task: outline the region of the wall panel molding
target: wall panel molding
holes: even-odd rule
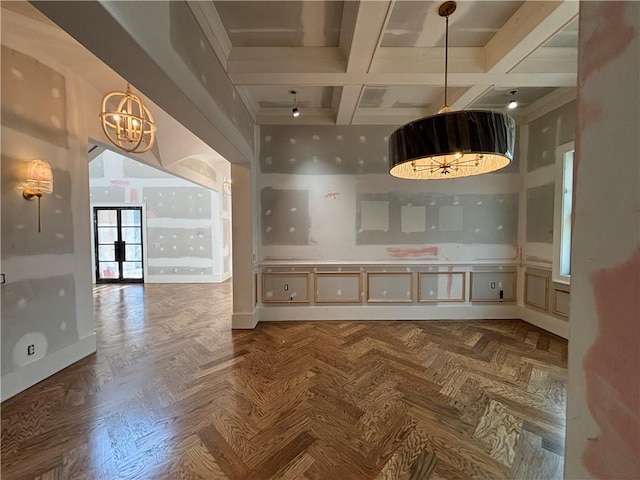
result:
[[[474,271],[470,272],[470,291],[469,302],[515,302],[517,295],[517,271],[487,270],[482,271]],[[479,277],[486,276],[485,282],[495,283],[497,285],[492,288],[498,296],[490,296],[478,294],[479,288],[477,284],[474,291],[474,282],[480,282]],[[510,285],[509,289],[503,285],[502,291],[510,290],[511,295],[504,294],[503,298],[499,298],[500,285],[499,287],[500,278],[509,279]]]
[[[456,272],[434,271],[432,272],[418,272],[418,302],[421,303],[448,302],[466,302],[466,272]],[[445,276],[448,282],[450,278],[453,285],[453,278],[459,276],[461,279],[461,293],[460,297],[448,298],[450,297],[444,297],[428,298],[424,297],[422,289],[424,282],[423,278],[425,279],[433,276],[437,277],[441,276]]]
[[[337,271],[324,271],[315,273],[314,303],[362,303],[362,276],[361,272]],[[352,297],[345,297],[339,296],[333,297],[325,296],[321,291],[322,284],[333,277],[335,282],[335,277],[350,278],[356,283],[352,286],[356,288],[357,295]]]
[[[552,311],[553,313],[561,316],[569,319],[569,308],[570,303],[569,302],[570,292],[563,290],[555,289],[553,290]],[[561,303],[559,305],[558,299],[559,295],[561,296],[566,295],[566,304],[567,308],[563,309],[565,304]]]
[[[413,281],[413,272],[395,272],[373,271],[368,271],[366,274],[366,301],[369,303],[413,303],[414,296]],[[386,297],[386,289],[382,291],[382,295],[376,295],[376,291],[372,292],[372,283],[378,283],[375,281],[384,277],[399,278],[403,277],[403,275],[408,283],[402,286],[402,290],[409,293],[408,298],[407,296],[397,295],[394,297]],[[397,289],[401,288],[397,285],[389,285]]]
[[[525,271],[524,274],[524,303],[535,307],[544,310],[548,310],[549,304],[549,275]],[[544,282],[544,299],[543,303],[540,303],[531,298],[533,295],[530,291],[529,287],[533,285],[533,278],[542,279]]]
[[[289,304],[306,303],[310,303],[310,294],[311,272],[263,272],[262,277],[262,303],[284,303]],[[300,282],[304,282],[304,286],[301,288]],[[304,293],[304,297],[299,295]]]

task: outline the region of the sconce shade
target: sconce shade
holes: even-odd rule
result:
[[[154,145],[156,127],[151,114],[139,96],[132,93],[128,83],[126,92],[113,91],[105,94],[102,100],[100,117],[102,128],[109,141],[122,150],[133,153],[143,153],[149,150]],[[109,102],[118,104],[114,110],[109,110]]]
[[[491,172],[507,166],[513,159],[515,140],[515,122],[513,118],[500,112],[477,110],[451,111],[423,118],[402,126],[391,135],[389,141],[389,162],[390,174],[398,178],[427,180],[432,179],[456,178]]]
[[[27,163],[27,170],[23,186],[25,194],[34,195],[51,194],[53,191],[53,176],[51,167],[47,162],[37,159]]]

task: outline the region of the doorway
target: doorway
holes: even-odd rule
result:
[[[94,227],[95,249],[96,283],[144,283],[142,211],[142,207],[94,207],[93,213]]]

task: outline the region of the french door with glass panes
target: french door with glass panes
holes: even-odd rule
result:
[[[144,281],[143,268],[142,213],[142,207],[94,207],[94,222],[96,277],[96,283],[135,283]]]

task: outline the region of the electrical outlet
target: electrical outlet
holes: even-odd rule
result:
[[[496,284],[495,282],[491,282],[491,289],[495,289],[496,285]]]
[[[178,273],[178,269],[176,268],[172,268],[172,273]]]
[[[288,291],[289,289],[289,288],[288,284],[284,284],[284,291]]]
[[[29,344],[27,348],[27,355],[30,356],[34,355],[35,353],[35,345],[33,344]]]

